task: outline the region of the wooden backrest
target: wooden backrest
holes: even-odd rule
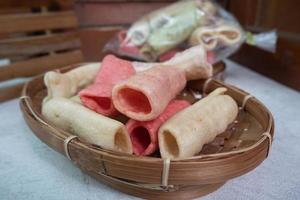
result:
[[[81,47],[78,30],[78,24],[76,16],[73,10],[73,0],[32,0],[28,1],[10,0],[0,1],[0,61],[9,61],[4,65],[0,65],[0,102],[14,97],[18,95],[23,83],[19,78],[30,77],[49,70],[80,62],[82,61],[82,54],[80,48]],[[10,81],[13,79],[19,79],[15,81]]]

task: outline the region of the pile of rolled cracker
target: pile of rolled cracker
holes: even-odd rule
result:
[[[44,99],[42,107],[42,113],[47,120],[58,128],[68,131],[89,143],[109,150],[142,156],[150,156],[159,151],[162,158],[184,158],[193,156],[201,151],[203,145],[213,141],[216,136],[226,130],[229,124],[234,121],[238,113],[238,107],[235,101],[229,96],[225,94],[226,88],[218,88],[210,94],[191,105],[188,101],[175,99],[176,97],[186,86],[187,80],[206,79],[212,76],[212,67],[207,61],[205,50],[200,46],[196,46],[181,53],[164,63],[150,63],[132,62],[118,58],[112,55],[106,56],[101,63],[94,63],[81,66],[65,73],[51,72],[45,73],[44,82],[47,88],[48,94]],[[119,115],[125,116],[125,122],[116,120]]]

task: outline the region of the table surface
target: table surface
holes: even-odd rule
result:
[[[65,200],[70,199],[74,200],[115,199],[122,200],[135,198],[112,189],[107,186],[84,174],[67,159],[63,156],[51,149],[32,134],[22,117],[17,100],[13,100],[0,104],[0,198],[4,200],[22,199],[39,200],[37,199],[52,200]],[[200,199],[209,200],[217,199],[270,200],[278,199],[293,200],[300,199],[300,131],[300,93],[286,87],[265,77],[253,72],[230,61],[226,61],[228,67],[226,73],[226,82],[233,84],[247,91],[258,98],[270,109],[274,116],[275,120],[275,139],[269,157],[259,166],[254,170],[245,175],[229,181],[217,191]]]

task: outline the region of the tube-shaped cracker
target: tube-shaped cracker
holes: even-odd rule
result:
[[[65,73],[61,73],[53,71],[47,72],[44,76],[44,82],[47,88],[47,93],[48,91],[47,97],[45,97],[44,102],[46,102],[52,98],[55,97],[64,97],[68,98],[76,94],[77,91],[82,88],[92,83],[95,78],[98,71],[101,65],[101,63],[91,63],[74,69]]]
[[[208,96],[199,101],[178,113],[171,118],[164,124],[163,124],[159,130],[159,136],[158,134],[160,151],[162,158],[184,158],[193,156],[201,151],[203,145],[212,141],[219,134],[225,131],[228,125],[234,121],[238,113],[238,107],[233,98],[223,93],[227,90],[224,88],[218,88]]]
[[[136,62],[132,62],[133,65],[137,72],[144,71],[151,68],[159,65],[162,66],[169,66],[176,67],[184,71],[185,71],[187,80],[204,79],[211,77],[213,73],[213,69],[211,64],[209,63],[207,59],[207,55],[205,49],[200,45],[198,45],[190,48],[180,53],[178,53],[172,58],[171,59],[161,63],[150,63]]]
[[[153,120],[161,114],[169,103],[185,86],[187,80],[191,80],[199,78],[204,78],[212,73],[211,66],[207,61],[205,50],[200,46],[196,46],[187,51],[185,51],[166,62],[161,65],[154,64],[154,67],[148,70],[138,73],[127,80],[116,85],[113,89],[112,95],[113,103],[117,110],[129,117],[138,121],[146,121]]]
[[[129,134],[131,138],[133,149],[134,154],[139,155],[150,155],[155,152],[158,148],[158,130],[161,125],[171,117],[181,110],[189,106],[190,105],[187,101],[183,100],[172,100],[162,114],[155,119],[151,121],[146,121],[144,122],[138,121],[131,119],[126,123],[126,127]]]
[[[234,45],[241,41],[242,37],[242,33],[241,29],[236,26],[226,24],[222,24],[217,27],[200,27],[195,30],[191,35],[189,39],[189,44],[192,46],[200,44],[207,50],[214,50],[218,45],[221,42],[226,45]]]
[[[189,43],[192,47],[193,46],[201,44],[206,50],[211,50],[215,49],[218,43],[218,35],[214,28],[207,27],[199,27],[192,33],[189,39]]]
[[[152,120],[159,116],[165,109],[171,100],[174,99],[179,92],[185,88],[186,82],[185,74],[182,70],[169,66],[156,66],[152,68],[143,72],[138,73],[128,79],[128,80],[116,85],[113,89],[112,96],[114,106],[117,110],[130,118],[140,121],[147,121]]]
[[[65,98],[57,97],[51,99],[43,105],[42,109],[42,113],[44,117],[56,126],[73,134],[78,136],[89,143],[97,145],[105,149],[121,152],[132,154],[132,147],[130,139],[125,127],[122,123],[99,114],[92,111],[82,105]]]
[[[205,49],[200,45],[189,48],[181,53],[177,53],[174,57],[167,61],[162,64],[171,66],[175,67],[184,71],[186,75],[186,79],[189,80],[205,79],[211,77],[213,74],[213,69],[212,65],[208,62],[207,57],[207,55]]]
[[[113,55],[107,55],[103,60],[101,68],[98,72],[94,83],[81,91],[80,91],[79,95],[82,102],[85,106],[98,113],[107,116],[112,116],[118,113],[113,104],[111,99],[112,97],[112,89],[115,85],[128,79],[128,78],[136,73],[134,68],[130,62],[126,60],[120,59]]]
[[[229,45],[233,45],[241,41],[242,35],[241,29],[235,26],[226,25],[222,25],[216,29],[216,31],[218,34],[219,39],[225,43],[225,44]]]
[[[159,52],[168,45],[170,40],[173,45],[174,41],[183,41],[188,31],[196,26],[203,20],[202,13],[199,9],[203,4],[198,1],[181,1],[167,7],[154,11],[143,17],[132,25],[127,34],[125,41],[132,45],[136,46],[140,46],[149,40],[156,49]]]

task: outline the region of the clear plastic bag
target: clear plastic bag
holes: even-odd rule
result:
[[[214,2],[209,0],[183,0],[175,3],[150,13],[134,23],[128,30],[123,30],[105,46],[105,51],[110,51],[122,56],[126,56],[138,60],[148,61],[165,60],[177,52],[195,45],[202,45],[208,53],[210,62],[214,63],[227,57],[236,51],[246,41],[251,44],[264,47],[268,46],[269,49],[273,49],[276,44],[276,32],[264,34],[266,35],[258,37],[243,30],[237,20],[228,12]],[[267,45],[264,44],[266,41]]]

